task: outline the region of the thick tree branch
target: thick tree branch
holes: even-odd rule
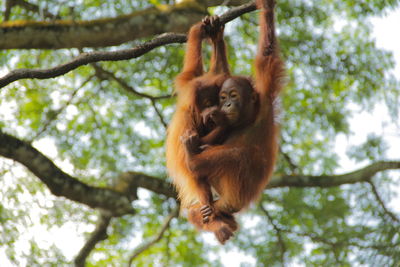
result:
[[[339,186],[343,184],[351,184],[361,182],[369,182],[375,174],[382,171],[393,169],[400,169],[400,161],[380,161],[367,166],[356,171],[341,175],[308,176],[304,175],[286,176],[275,175],[266,189],[282,187],[328,187]],[[165,179],[161,179],[144,174],[135,172],[126,172],[121,175],[128,185],[130,187],[135,188],[142,187],[158,194],[162,194],[168,197],[175,198],[177,195],[172,184]]]
[[[360,169],[346,174],[338,175],[306,176],[308,175],[284,176],[274,176],[267,188],[284,187],[331,187],[338,186],[344,184],[352,184],[362,182],[366,182],[370,181],[373,176],[377,173],[383,171],[393,169],[400,169],[400,161],[379,161]]]
[[[132,198],[131,194],[139,187],[147,189],[158,194],[173,198],[177,197],[176,191],[170,182],[166,180],[135,172],[125,172],[120,175],[125,184],[124,187],[129,189],[129,193],[123,190],[92,187],[65,173],[61,170],[51,161],[28,143],[11,136],[0,131],[0,155],[12,159],[21,163],[39,178],[42,182],[46,184],[52,193],[57,196],[63,196],[67,198],[87,205],[93,208],[100,208],[110,212],[115,216],[134,212],[131,204]],[[274,176],[267,189],[281,187],[329,187],[362,182],[369,182],[376,173],[387,170],[394,169],[400,169],[400,161],[379,161],[350,173],[339,175],[307,176],[306,175],[290,176]]]
[[[198,5],[190,6],[178,5],[163,9],[153,7],[126,15],[122,15],[114,18],[105,18],[88,21],[58,20],[52,21],[9,21],[0,24],[0,49],[52,49],[113,46],[141,38],[145,38],[166,32],[178,32],[182,33],[187,31],[189,26],[200,19],[207,14],[206,9]]]
[[[173,198],[177,199],[177,193],[175,190],[173,185],[165,179],[156,178],[142,173],[136,172],[125,172],[121,174],[120,179],[122,179],[129,188],[134,189],[140,187],[151,191],[155,193],[160,194]]]
[[[28,143],[11,136],[0,131],[0,155],[14,160],[24,165],[44,183],[55,196],[63,196],[71,200],[85,204],[93,208],[99,208],[114,216],[118,216],[134,212],[130,200],[128,196],[113,190],[105,188],[92,187],[67,174],[57,167],[52,161]]]
[[[83,53],[69,62],[49,69],[18,69],[12,71],[0,78],[0,88],[1,88],[15,81],[28,78],[45,79],[57,77],[86,64],[102,61],[113,61],[126,60],[139,57],[155,48],[168,44],[177,43],[182,43],[186,42],[186,35],[182,34],[168,33],[164,33],[151,40],[144,43],[133,48],[115,51]],[[256,9],[255,5],[252,1],[251,3],[232,9],[225,13],[221,17],[221,22],[226,23],[243,14]],[[1,33],[0,35],[0,40],[2,40]]]
[[[132,266],[132,264],[133,260],[143,252],[148,249],[155,244],[160,241],[163,235],[168,228],[171,221],[171,220],[179,215],[179,205],[177,208],[172,211],[170,215],[166,218],[161,228],[157,234],[155,236],[145,243],[141,245],[136,249],[134,251],[130,257],[128,263],[128,267]]]
[[[98,221],[97,225],[94,231],[93,231],[88,239],[74,260],[75,266],[78,267],[84,267],[85,265],[86,259],[89,255],[91,251],[95,248],[96,244],[108,238],[107,231],[107,229],[111,221],[111,216],[103,214],[101,214]]]
[[[187,31],[191,25],[198,21],[207,14],[207,8],[216,5],[222,1],[185,1],[170,6],[162,5],[153,7],[112,18],[104,18],[88,21],[61,20],[45,21],[8,21],[0,24],[0,49],[54,49],[67,48],[100,47],[119,45],[123,43],[141,38],[145,38],[166,32],[176,32],[183,33]],[[33,11],[39,11],[39,7],[22,0],[18,0],[15,4],[22,5],[26,8]],[[54,18],[53,15],[45,11],[45,16]],[[236,0],[234,4],[241,4],[246,1],[240,1]],[[10,8],[6,8],[6,15],[9,16]]]

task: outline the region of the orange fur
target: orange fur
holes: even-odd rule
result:
[[[197,121],[199,121],[199,115],[195,108],[195,95],[197,87],[214,85],[218,88],[229,74],[229,69],[226,60],[225,44],[221,36],[217,36],[212,40],[213,46],[213,50],[210,71],[204,75],[201,51],[202,40],[205,34],[201,22],[191,27],[188,36],[187,49],[185,55],[183,71],[177,77],[175,81],[175,90],[178,96],[177,101],[176,110],[168,129],[168,133],[166,143],[166,150],[167,168],[175,186],[176,186],[181,204],[182,208],[187,208],[198,201],[205,192],[199,187],[197,178],[189,168],[187,164],[188,158],[185,148],[181,141],[182,136],[184,136],[189,129],[195,131]]]
[[[178,95],[177,109],[170,125],[167,140],[167,166],[179,193],[183,207],[189,207],[189,220],[199,229],[214,232],[218,240],[223,243],[232,236],[237,227],[233,214],[242,210],[258,198],[271,178],[278,148],[278,135],[279,127],[274,119],[276,110],[274,103],[282,86],[282,79],[284,75],[284,64],[280,58],[275,35],[273,11],[274,0],[258,0],[256,4],[263,9],[260,15],[260,28],[259,47],[255,62],[255,76],[254,91],[258,97],[257,103],[244,103],[250,105],[254,105],[254,114],[250,124],[242,128],[230,132],[223,144],[211,146],[199,154],[188,155],[180,139],[188,129],[193,129],[194,82],[197,80],[213,82],[215,78],[215,72],[203,75],[202,66],[197,65],[201,60],[201,43],[199,35],[195,36],[197,25],[193,26],[189,34],[184,70],[178,77],[176,82]],[[199,177],[205,178],[208,184],[216,190],[220,198],[211,204],[214,213],[208,223],[203,222],[200,210],[201,200],[205,193],[204,188],[199,186],[198,181]],[[230,78],[240,80],[245,78],[224,73],[222,79]],[[213,64],[220,62],[216,58]],[[222,55],[220,61],[225,62]]]

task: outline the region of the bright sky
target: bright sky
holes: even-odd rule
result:
[[[393,134],[388,136],[391,148],[389,152],[390,159],[400,159],[400,134],[394,134],[399,132],[400,122],[398,124],[397,129],[395,126],[383,128],[381,118],[388,118],[386,109],[381,105],[374,110],[373,114],[362,113],[354,117],[352,125],[354,132],[363,134],[349,139],[343,136],[339,136],[337,140],[338,144],[336,149],[341,155],[345,155],[346,147],[350,144],[356,144],[361,143],[365,140],[366,134],[374,132],[380,134],[391,132]],[[372,20],[374,27],[374,35],[376,38],[378,46],[385,49],[393,51],[397,64],[395,73],[400,80],[400,37],[398,30],[400,23],[400,7],[383,18],[376,18]],[[37,229],[31,233],[40,233],[40,236],[34,236],[46,247],[47,241],[56,240],[63,240],[63,242],[57,242],[57,244],[63,251],[68,258],[72,258],[77,252],[83,242],[83,238],[76,236],[76,230],[75,226],[68,222],[60,229],[54,229],[49,232],[38,223]],[[250,263],[255,263],[254,258],[239,254],[235,251],[223,253],[222,260],[225,266],[236,267],[244,260]],[[46,155],[54,155],[55,147],[48,144],[36,144]],[[348,171],[354,168],[344,156],[342,160],[342,171]],[[10,266],[5,256],[5,251],[0,249],[0,258],[1,266]],[[208,235],[206,239],[211,240],[210,243],[214,243],[212,235]],[[400,205],[395,205],[391,203],[391,209],[396,206],[400,207]],[[28,240],[28,235],[23,242],[27,244]]]
[[[374,18],[372,21],[374,25],[374,35],[376,38],[377,46],[393,51],[397,63],[396,74],[400,79],[400,37],[399,33],[400,21],[400,10],[398,7],[395,11],[391,12],[388,16],[381,18]]]
[[[383,105],[377,105],[374,109],[372,113],[363,112],[354,116],[351,123],[353,132],[357,135],[349,139],[344,136],[338,136],[337,142],[343,144],[337,147],[338,154],[343,155],[341,162],[341,166],[344,172],[355,168],[357,166],[352,166],[345,155],[346,147],[351,144],[355,145],[363,143],[369,133],[375,133],[380,136],[385,136],[386,141],[389,142],[390,147],[388,153],[389,159],[400,159],[400,121],[397,122],[397,125],[392,124],[388,126],[386,124],[389,117],[386,107]],[[400,23],[400,8],[399,8],[384,17],[371,19],[374,26],[373,33],[376,39],[377,47],[392,51],[396,62],[396,67],[393,72],[399,80],[400,78],[400,35],[397,34]]]

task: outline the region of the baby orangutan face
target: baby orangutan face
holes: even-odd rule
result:
[[[231,77],[224,82],[220,91],[219,96],[219,104],[221,112],[223,112],[227,118],[230,126],[239,126],[247,123],[251,121],[254,116],[255,109],[255,105],[257,100],[257,95],[254,90],[250,82],[247,78],[239,77]]]

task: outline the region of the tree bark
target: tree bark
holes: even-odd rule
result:
[[[88,205],[93,208],[99,208],[109,212],[114,216],[118,216],[134,212],[131,202],[135,197],[136,188],[140,187],[168,197],[176,198],[177,195],[172,184],[165,179],[150,176],[145,174],[134,172],[128,172],[122,173],[120,178],[123,182],[125,188],[117,188],[114,190],[107,188],[100,188],[88,185],[67,174],[60,169],[48,158],[28,143],[11,136],[0,131],[0,155],[4,157],[12,159],[20,163],[26,167],[44,183],[45,183],[53,194],[57,196],[63,196],[71,200]],[[332,175],[312,176],[312,175],[274,176],[267,188],[290,187],[330,187],[363,182],[369,182],[376,173],[393,169],[400,169],[400,161],[378,161],[358,170],[348,173],[340,175]]]
[[[77,202],[85,204],[93,208],[99,208],[106,211],[113,216],[119,216],[130,213],[135,213],[131,204],[131,200],[128,195],[106,188],[101,188],[88,185],[69,175],[56,166],[52,161],[27,142],[18,139],[0,131],[0,155],[18,162],[22,164],[41,180],[49,189],[55,195],[64,197]]]
[[[141,38],[144,38],[167,32],[185,33],[189,29],[191,25],[198,21],[207,14],[207,7],[221,5],[224,1],[184,1],[181,3],[169,6],[157,6],[112,18],[104,18],[87,21],[59,20],[49,21],[7,21],[0,24],[0,49],[55,49],[68,48],[101,47],[113,46],[118,45]],[[249,1],[240,0],[226,2],[230,5],[238,5]]]
[[[376,173],[392,169],[400,169],[400,161],[378,161],[358,170],[348,173],[340,175],[323,175],[319,176],[307,175],[296,175],[292,176],[288,175],[278,176],[274,176],[270,183],[269,182],[268,188],[285,187],[330,187],[339,186],[345,184],[351,184],[363,182],[369,182]]]
[[[88,257],[91,252],[99,242],[104,240],[108,238],[107,229],[110,224],[111,221],[111,217],[106,215],[101,214],[98,219],[98,221],[95,229],[90,235],[88,239],[77,255],[74,260],[75,266],[76,267],[84,267],[86,262],[87,257]]]

